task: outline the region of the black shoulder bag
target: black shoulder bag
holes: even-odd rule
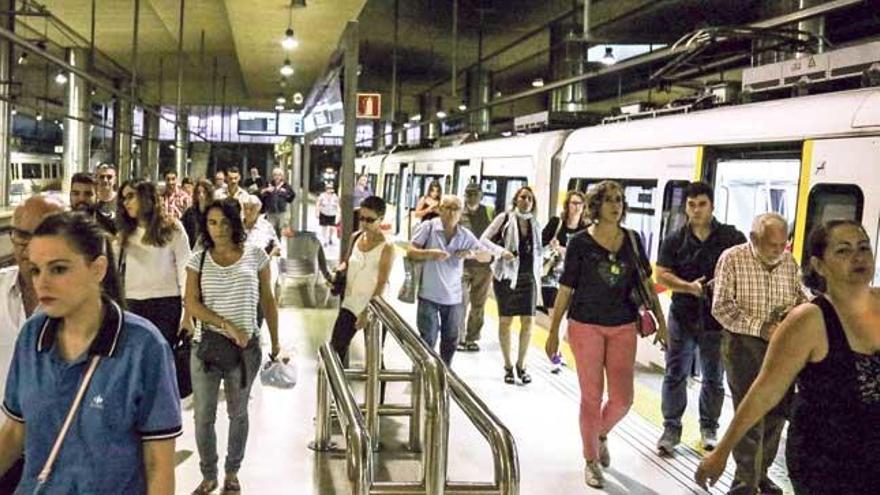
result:
[[[218,332],[211,329],[204,321],[201,336],[201,340],[198,345],[196,355],[204,364],[208,368],[215,368],[221,371],[231,371],[243,362],[242,355],[242,350],[233,340]],[[199,301],[203,303],[201,281],[207,249],[202,254],[199,265],[198,290]],[[242,381],[246,380],[246,373],[242,372]]]

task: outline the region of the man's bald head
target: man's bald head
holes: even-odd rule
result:
[[[27,262],[26,250],[28,241],[43,219],[50,214],[64,211],[64,205],[57,199],[41,195],[34,195],[26,200],[14,210],[12,218],[13,236],[13,252],[16,263],[21,267],[23,263]]]

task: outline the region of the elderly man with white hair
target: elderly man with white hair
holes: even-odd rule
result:
[[[808,293],[801,282],[799,266],[790,252],[786,251],[788,232],[786,219],[777,213],[764,213],[754,219],[748,243],[732,247],[723,252],[716,266],[714,297],[711,313],[723,327],[721,352],[734,404],[737,408],[760,371],[772,335],[789,310],[808,299]],[[767,472],[775,458],[787,413],[789,396],[766,415],[764,420],[747,433],[733,451],[736,467],[735,480],[728,494],[783,493],[768,477]]]
[[[271,256],[275,256],[280,252],[279,241],[272,224],[260,213],[262,208],[262,202],[257,196],[249,195],[243,202],[243,221],[245,229],[247,235],[246,244],[256,246],[262,248]]]
[[[281,230],[287,226],[287,207],[294,199],[296,195],[291,186],[286,182],[284,171],[281,167],[275,167],[272,172],[272,180],[267,186],[261,189],[259,193],[266,207],[265,210],[268,220],[272,225],[277,235],[281,236]]]

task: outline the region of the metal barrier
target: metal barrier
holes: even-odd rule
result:
[[[455,495],[459,494],[514,495],[519,494],[519,467],[515,443],[510,432],[468,386],[446,367],[438,356],[385,300],[375,298],[368,307],[368,321],[366,331],[366,364],[363,370],[352,369],[343,371],[347,378],[366,380],[364,414],[365,432],[343,426],[349,451],[349,474],[355,484],[355,493],[380,495],[403,494]],[[448,448],[450,395],[490,444],[494,460],[494,482],[448,482],[446,477]],[[379,416],[410,416],[409,449],[421,453],[421,480],[414,482],[377,482],[372,479],[372,464],[363,461],[362,445],[371,445],[370,451],[378,450],[380,433]],[[359,416],[342,409],[340,404],[347,404],[352,390],[337,391],[331,383],[330,390],[320,382],[329,381],[331,374],[319,375],[316,427],[316,438],[311,447],[319,451],[333,449],[330,439],[330,391],[337,405],[337,418],[349,425],[357,423]],[[395,339],[413,364],[412,370],[381,370],[383,352],[382,337],[387,333]],[[409,381],[412,386],[411,403],[407,405],[380,405],[380,390],[382,381]],[[320,369],[327,368],[329,344],[324,344],[320,354]],[[366,474],[350,472],[355,463],[370,471]],[[333,355],[334,363],[338,363],[338,356]],[[358,434],[356,440],[349,437]]]

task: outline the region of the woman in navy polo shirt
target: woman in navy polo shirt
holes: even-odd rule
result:
[[[44,218],[29,244],[29,259],[40,310],[26,322],[19,337],[7,381],[3,410],[9,419],[0,430],[0,475],[24,454],[24,474],[16,493],[29,494],[39,489],[47,493],[174,493],[173,457],[176,437],[181,433],[180,409],[171,349],[151,322],[120,309],[121,293],[107,239],[97,224],[79,213],[57,213]],[[88,368],[97,360],[96,367],[46,479],[38,481]]]

